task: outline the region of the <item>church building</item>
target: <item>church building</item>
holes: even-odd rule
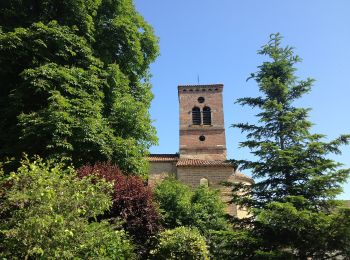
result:
[[[151,154],[149,157],[150,166],[149,183],[152,187],[156,182],[160,181],[170,174],[174,175],[177,179],[192,187],[196,187],[200,185],[209,185],[209,187],[220,190],[222,199],[227,202],[230,198],[230,188],[223,186],[221,182],[243,182],[247,184],[252,184],[252,179],[245,175],[235,170],[232,164],[227,160],[226,153],[226,141],[224,123],[223,98],[222,96],[223,90],[223,84],[212,84],[210,85],[182,85],[178,86],[179,111],[179,134],[180,136],[179,153],[173,154]],[[226,210],[231,214],[241,217],[246,216],[246,211],[230,204]]]

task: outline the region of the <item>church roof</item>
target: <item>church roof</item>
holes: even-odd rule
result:
[[[209,160],[195,159],[179,158],[179,154],[175,153],[177,154],[152,154],[148,155],[148,161],[151,162],[176,162],[176,167],[222,167],[233,168],[232,162],[231,164],[230,161],[220,160]],[[253,182],[253,179],[246,175],[236,170],[232,176],[231,175],[232,180],[240,180],[244,181]]]
[[[207,167],[214,167],[218,166],[223,167],[229,167],[233,168],[233,166],[230,162],[226,161],[218,160],[210,160],[192,159],[179,159],[176,165],[178,167],[194,167],[198,166]]]
[[[179,159],[179,155],[177,154],[152,154],[148,155],[148,160],[151,162],[177,162]]]

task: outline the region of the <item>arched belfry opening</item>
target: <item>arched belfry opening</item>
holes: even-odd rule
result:
[[[194,107],[192,110],[192,121],[193,125],[201,125],[201,115],[200,108],[198,107]]]
[[[207,106],[206,105],[203,109],[203,125],[211,125],[211,108]]]

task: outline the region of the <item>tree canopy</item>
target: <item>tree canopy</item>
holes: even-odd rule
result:
[[[350,169],[342,169],[341,164],[329,158],[332,153],[341,154],[340,146],[349,143],[350,135],[343,135],[332,141],[326,143],[324,135],[310,133],[312,124],[308,119],[309,108],[299,108],[294,106],[294,101],[310,91],[313,79],[299,80],[295,75],[296,70],[295,64],[301,61],[292,47],[282,47],[280,34],[272,34],[268,43],[259,50],[258,54],[266,56],[270,59],[262,63],[256,73],[252,73],[250,78],[255,80],[262,96],[241,98],[237,102],[242,105],[246,105],[259,110],[257,116],[258,124],[242,123],[234,125],[247,133],[247,140],[241,143],[242,147],[250,148],[256,160],[242,160],[235,162],[243,169],[249,169],[257,180],[250,188],[243,185],[235,185],[235,201],[240,204],[252,208],[252,218],[255,235],[263,237],[265,243],[264,248],[267,252],[274,250],[284,253],[288,252],[301,259],[308,257],[328,257],[334,254],[344,253],[343,249],[349,247],[349,239],[339,239],[341,233],[346,237],[345,224],[349,222],[349,212],[338,210],[335,198],[342,190],[342,185],[348,178]],[[336,221],[342,220],[337,228]]]
[[[36,154],[49,158],[68,158],[77,166],[98,161],[110,161],[119,165],[122,170],[139,174],[146,174],[146,164],[144,157],[149,147],[157,141],[148,110],[152,99],[149,66],[158,55],[158,40],[155,36],[152,29],[136,11],[131,0],[103,0],[71,1],[4,0],[0,4],[0,75],[2,82],[0,93],[0,158],[11,157],[20,158],[23,152],[31,155]]]

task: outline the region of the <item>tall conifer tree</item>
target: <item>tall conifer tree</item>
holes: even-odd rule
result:
[[[324,142],[325,136],[320,134],[311,134],[310,129],[312,124],[308,119],[309,108],[298,108],[294,106],[294,101],[310,91],[313,83],[313,79],[299,80],[295,75],[295,64],[302,60],[294,53],[293,47],[281,47],[281,36],[277,34],[271,34],[269,42],[257,53],[271,58],[258,67],[258,71],[249,77],[257,82],[261,96],[241,98],[236,101],[240,104],[259,109],[257,124],[241,123],[234,125],[247,133],[247,140],[241,143],[241,147],[249,148],[256,160],[241,160],[236,162],[242,170],[249,169],[256,181],[251,187],[240,185],[234,185],[234,195],[239,190],[246,196],[234,196],[234,202],[252,209],[252,217],[248,222],[252,229],[253,235],[260,238],[264,241],[257,250],[256,254],[262,256],[297,257],[303,259],[307,257],[326,258],[337,254],[348,255],[350,246],[349,210],[344,209],[340,210],[335,198],[342,190],[342,186],[346,181],[350,173],[350,169],[341,169],[341,164],[329,158],[329,153],[341,154],[339,146],[349,143],[350,135],[342,135],[338,138],[330,142]]]

